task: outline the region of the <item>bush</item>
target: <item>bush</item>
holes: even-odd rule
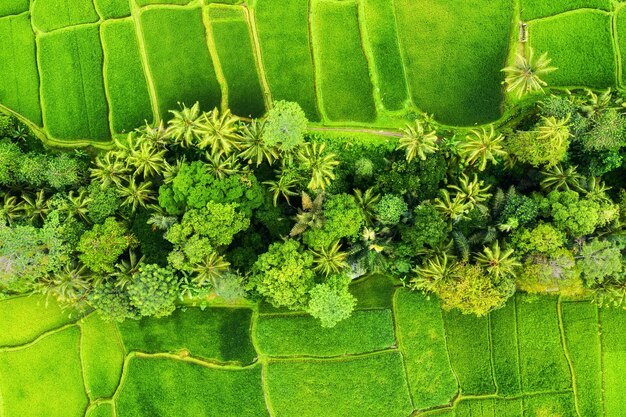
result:
[[[170,315],[176,309],[174,302],[178,296],[178,281],[172,269],[162,267],[152,264],[148,264],[140,267],[139,272],[133,276],[133,280],[128,287],[128,293],[131,305],[135,307],[142,316],[149,316],[162,317]]]
[[[386,226],[393,226],[400,222],[402,215],[406,213],[408,209],[408,206],[402,197],[391,194],[385,194],[376,205],[376,219],[382,224]]]

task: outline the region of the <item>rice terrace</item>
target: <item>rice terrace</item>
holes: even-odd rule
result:
[[[0,417],[626,417],[626,0],[0,0]]]

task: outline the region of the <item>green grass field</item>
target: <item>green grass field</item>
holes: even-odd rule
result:
[[[552,16],[565,12],[582,8],[591,8],[605,10],[611,10],[612,5],[610,0],[562,0],[556,1],[534,0],[521,0],[521,18],[526,21],[538,18]]]
[[[38,0],[33,2],[32,13],[32,18],[34,27],[42,31],[47,32],[70,26],[98,22],[99,16],[91,0]]]
[[[114,19],[126,17],[130,16],[131,13],[130,8],[130,2],[127,0],[94,0],[94,5],[99,15],[102,19]]]
[[[42,125],[41,110],[39,100],[39,76],[37,71],[35,55],[35,37],[28,16],[21,15],[0,19],[0,63],[0,103],[23,115],[37,125]]]
[[[228,106],[233,113],[241,116],[254,117],[261,117],[265,112],[264,93],[261,86],[248,23],[244,9],[240,7],[211,6],[207,8],[211,29],[220,64],[226,83],[228,91]]]
[[[357,13],[358,9],[356,2],[346,1],[342,2],[318,0],[313,2],[311,12],[312,42],[315,59],[317,79],[321,105],[324,114],[330,121],[359,122],[373,122],[376,117],[376,110],[373,98],[373,88],[369,75],[368,64],[361,43],[361,39]]]
[[[30,1],[28,0],[5,0],[0,3],[0,17],[6,16],[23,13],[29,9],[29,5]]]
[[[134,25],[131,20],[116,20],[105,22],[101,27],[101,35],[104,52],[104,76],[110,110],[111,127],[114,133],[121,133],[130,131],[146,122],[152,123],[153,119],[150,98],[147,86],[147,82],[144,74]]]
[[[0,415],[32,417],[173,416],[267,416],[315,416],[409,416],[480,417],[622,417],[626,350],[622,329],[626,326],[626,310],[599,310],[591,303],[559,301],[552,297],[519,296],[489,316],[479,319],[441,310],[437,300],[399,288],[390,303],[386,296],[356,311],[352,318],[325,332],[314,319],[293,313],[287,315],[261,314],[250,308],[211,307],[204,309],[187,307],[166,318],[128,321],[121,324],[105,323],[94,313],[73,323],[53,303],[44,308],[42,297],[18,297],[1,301],[0,332],[3,342],[0,348],[0,390],[3,399]],[[352,291],[367,295],[386,278],[376,275],[356,281]]]

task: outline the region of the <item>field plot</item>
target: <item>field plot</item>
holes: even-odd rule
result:
[[[392,308],[392,300],[396,289],[388,276],[380,274],[374,274],[352,282],[349,288],[350,293],[357,299],[356,309],[379,308]]]
[[[191,0],[135,0],[138,6],[142,7],[144,6],[156,4],[163,4],[184,5],[189,4]]]
[[[45,32],[51,31],[69,26],[98,22],[99,16],[93,4],[92,0],[38,0],[33,2],[32,13],[33,24],[35,28]]]
[[[499,118],[504,97],[501,82],[503,78],[502,72],[509,48],[510,31],[512,27],[513,0],[496,0],[481,2],[479,7],[476,2],[464,0],[451,0],[443,2],[438,0],[395,0],[399,36],[404,54],[404,62],[414,103],[420,109],[435,116],[441,122],[454,125],[470,125],[489,122]]]
[[[615,31],[616,39],[622,64],[626,63],[626,7],[622,7],[616,12],[615,27]],[[619,80],[622,84],[626,84],[626,71],[622,71],[621,80]]]
[[[403,290],[398,290],[395,297],[396,318],[399,346],[405,361],[409,385],[415,408],[420,409],[445,404],[451,401],[458,389],[457,382],[451,369],[446,345],[444,325],[438,300],[428,299],[423,295]]]
[[[496,392],[496,388],[494,384],[491,360],[489,329],[488,317],[478,318],[474,316],[464,315],[454,310],[443,314],[447,339],[447,344],[452,368],[459,380],[462,395],[475,395],[492,394]]]
[[[619,417],[624,415],[624,398],[626,398],[626,384],[624,384],[624,375],[626,375],[626,338],[623,337],[626,326],[626,311],[619,309],[604,309],[599,311],[601,320],[603,368],[604,408],[606,417]]]
[[[308,2],[300,0],[258,0],[255,7],[256,13],[256,21],[263,62],[271,92],[273,100],[286,100],[298,102],[305,112],[310,121],[319,121],[314,76],[314,70],[309,41]]]
[[[217,81],[213,64],[206,41],[206,34],[202,18],[202,10],[198,8],[191,9],[165,8],[144,9],[140,15],[142,31],[149,65],[155,87],[159,113],[162,118],[168,118],[168,111],[179,108],[178,102],[191,106],[198,101],[202,109],[209,110],[221,104],[221,90]]]
[[[81,374],[79,351],[80,330],[76,327],[71,327],[64,330],[48,335],[31,345],[0,352],[0,389],[4,416],[37,417],[83,417],[88,402]]]
[[[38,125],[42,125],[39,97],[39,80],[35,52],[35,37],[31,27],[30,21],[27,15],[1,18],[0,23],[0,67],[0,103],[19,113]]]
[[[555,0],[551,1],[541,0],[521,0],[521,18],[526,21],[537,18],[552,16],[568,11],[583,8],[589,8],[600,9],[610,11],[612,6],[610,0]]]
[[[111,126],[114,133],[121,133],[131,131],[147,122],[152,123],[153,116],[149,94],[141,60],[134,24],[131,20],[115,20],[103,23],[101,27],[101,35],[104,52],[104,76],[110,110]]]
[[[211,368],[194,363],[160,358],[134,357],[129,360],[127,373],[119,395],[116,400],[117,417],[171,416],[182,417],[212,417],[267,416],[261,382],[261,367],[257,366],[243,369],[227,369]]]
[[[559,69],[545,76],[545,81],[551,85],[568,87],[581,86],[600,88],[605,88],[616,85],[616,67],[611,30],[611,16],[605,12],[589,10],[580,10],[551,18],[534,21],[528,24],[528,33],[530,46],[539,54],[547,51],[552,61],[551,65]]]
[[[598,322],[598,309],[596,305],[588,302],[579,302],[575,303],[562,303],[562,318],[566,342],[576,378],[577,401],[581,415],[586,416],[603,416],[602,397],[602,382],[601,349]]]
[[[114,417],[113,411],[113,407],[111,403],[101,403],[96,406],[92,408],[86,413],[85,417]]]
[[[0,347],[21,345],[32,341],[45,332],[58,328],[74,320],[69,316],[70,312],[61,310],[55,302],[46,303],[45,297],[38,295],[33,295],[29,296],[23,296],[7,299],[0,301],[0,341]]]
[[[411,413],[412,407],[405,379],[401,355],[397,352],[388,352],[368,355],[344,360],[296,360],[270,361],[266,373],[266,382],[268,386],[268,394],[275,416],[280,417],[317,417],[321,416],[330,417],[406,417]]]
[[[248,309],[213,308],[202,310],[198,308],[189,308],[185,311],[177,310],[166,319],[151,318],[144,318],[138,321],[128,320],[118,325],[122,339],[127,351],[137,351],[149,353],[186,351],[192,356],[222,362],[252,363],[256,356],[249,334],[252,311]]]
[[[495,399],[473,399],[469,400],[463,400],[459,402],[455,409],[455,417],[523,417],[523,409],[522,400],[518,399],[509,400]]]
[[[93,399],[111,397],[119,383],[121,376],[124,359],[124,350],[119,339],[115,323],[101,321],[96,312],[81,320],[81,340],[80,345],[84,377],[89,397]]]
[[[562,417],[575,417],[579,416],[576,412],[573,394],[569,393],[554,393],[554,394],[531,396],[525,397],[523,401],[524,405],[524,417],[528,416],[529,417],[555,416]],[[580,415],[584,417],[588,415]]]
[[[239,7],[209,6],[207,10],[214,41],[222,71],[224,75],[228,92],[228,106],[234,114],[246,117],[261,117],[265,112],[264,93],[261,86],[247,18],[243,8]]]
[[[44,125],[53,138],[78,139],[90,138],[96,140],[110,140],[110,133],[108,123],[108,111],[103,82],[102,71],[103,54],[97,27],[78,27],[37,37],[38,57],[41,75],[41,89]]]
[[[395,12],[393,6],[393,0],[362,0],[364,13],[363,18],[365,25],[365,36],[367,40],[366,48],[370,48],[373,59],[373,67],[375,72],[374,83],[379,95],[383,107],[388,110],[399,110],[403,108],[405,102],[408,98],[408,93],[395,22]]]
[[[516,300],[519,344],[522,388],[524,392],[559,391],[571,388],[570,370],[563,349],[557,315],[557,298],[541,297],[529,302],[531,297],[517,296]]]
[[[29,6],[30,0],[3,0],[0,4],[0,17],[12,15],[22,13],[29,10]]]
[[[130,0],[94,0],[94,4],[99,15],[104,19],[112,19],[126,17],[130,16],[131,13],[130,8]]]
[[[315,59],[316,70],[321,106],[324,115],[331,121],[364,122],[372,122],[377,118],[367,60],[362,49],[360,31],[358,21],[358,8],[356,2],[346,1],[342,2],[318,0],[312,3],[311,18],[312,43]]]
[[[339,323],[334,328],[321,328],[318,320],[308,315],[261,315],[257,323],[256,338],[260,352],[272,356],[306,355],[317,356],[331,356],[370,352],[387,348],[395,344],[392,314],[390,310],[367,310],[365,311],[355,311],[350,318]]]
[[[489,319],[491,335],[492,352],[492,356],[494,376],[499,395],[504,396],[514,396],[520,394],[521,388],[517,332],[515,298],[512,298],[504,307],[491,313]]]

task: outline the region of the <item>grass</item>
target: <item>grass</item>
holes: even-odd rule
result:
[[[105,60],[104,72],[110,108],[110,116],[113,133],[121,133],[130,131],[141,126],[147,121],[151,123],[153,118],[149,93],[140,56],[138,43],[133,22],[129,20],[114,20],[103,23],[101,27],[101,34]]]
[[[143,10],[140,17],[148,61],[154,84],[161,118],[168,118],[168,111],[179,107],[178,102],[191,106],[198,101],[202,109],[209,110],[221,104],[221,92],[206,42],[206,34],[202,18],[201,8],[187,9],[153,8]]]
[[[158,4],[165,4],[184,5],[188,4],[192,0],[136,0],[137,5],[141,7],[149,5]]]
[[[78,348],[80,333],[79,328],[75,326],[47,336],[33,345],[15,350],[0,352],[0,391],[2,395],[3,415],[25,417],[82,417],[87,406],[87,400],[82,380]]]
[[[228,102],[230,110],[236,115],[251,117],[261,117],[265,112],[264,93],[261,86],[247,20],[242,8],[227,8],[223,7],[208,7],[208,11],[214,40],[222,71],[224,75],[228,89]]]
[[[476,395],[491,394],[497,392],[493,381],[489,340],[489,329],[487,317],[477,318],[476,316],[464,315],[455,310],[443,314],[447,338],[447,344],[452,368],[457,376],[459,381],[462,395]]]
[[[86,413],[85,417],[114,417],[113,411],[113,407],[111,403],[101,403],[96,406],[92,408]]]
[[[128,320],[118,325],[122,339],[127,351],[137,351],[149,353],[187,351],[191,356],[223,362],[251,363],[256,356],[249,334],[251,316],[252,312],[250,309],[209,308],[204,310],[197,308],[189,308],[185,311],[178,309],[168,318],[144,318],[138,321]]]
[[[22,13],[28,10],[30,1],[28,0],[3,0],[0,4],[0,17],[12,15]]]
[[[494,376],[499,395],[506,396],[520,395],[521,387],[518,348],[515,299],[513,297],[504,307],[491,313],[490,318],[490,325],[492,345],[492,355]]]
[[[496,0],[481,2],[478,8],[476,2],[464,0],[450,0],[443,2],[439,0],[395,0],[399,36],[413,101],[423,111],[435,115],[436,119],[446,124],[466,126],[494,121],[501,116],[501,105],[504,99],[501,83],[509,46],[509,33],[513,16],[513,0]]]
[[[375,82],[383,107],[388,110],[401,110],[408,97],[408,93],[395,23],[395,13],[392,0],[363,0],[365,31],[368,46],[371,51],[373,59],[373,69],[376,74],[377,83]]]
[[[308,2],[301,0],[257,0],[255,8],[259,39],[263,62],[273,100],[285,100],[299,102],[310,121],[319,121],[314,80],[314,69],[309,42],[308,17]]]
[[[578,416],[575,409],[573,393],[555,393],[546,395],[532,396],[524,398],[524,416],[551,417],[576,417]],[[582,416],[594,416],[582,414]]]
[[[520,354],[522,388],[524,392],[551,391],[557,391],[571,388],[571,381],[569,367],[561,343],[560,331],[557,316],[556,297],[537,297],[517,296],[516,303],[517,307],[518,339]]]
[[[388,352],[344,360],[307,360],[270,361],[266,374],[266,382],[268,386],[268,392],[275,416],[324,417],[381,417],[408,416],[412,410],[408,389],[405,381],[401,355],[397,352]]]
[[[130,6],[130,0],[94,0],[94,4],[99,15],[104,19],[114,19],[118,18],[127,17],[131,15]]]
[[[368,311],[355,311],[350,318],[339,323],[334,328],[321,328],[318,320],[308,315],[292,315],[260,316],[256,328],[256,339],[260,352],[270,356],[308,355],[315,356],[331,356],[369,352],[387,348],[395,344],[392,314],[390,310],[372,310]]]
[[[566,342],[576,378],[577,397],[581,415],[588,416],[603,415],[602,402],[602,377],[601,354],[597,306],[588,302],[579,302],[577,303],[562,303],[562,310],[564,331]]]
[[[592,88],[604,88],[616,85],[616,68],[611,31],[611,16],[604,12],[598,11],[581,10],[553,18],[528,23],[529,42],[538,55],[546,51],[552,60],[552,66],[559,68],[544,78],[549,85],[558,86],[586,86]]]
[[[415,408],[422,409],[447,403],[453,398],[457,391],[457,383],[451,369],[446,346],[444,326],[438,301],[434,299],[427,299],[424,295],[406,290],[399,290],[396,294],[395,301],[396,323],[398,335],[398,344],[403,354],[407,370],[408,382],[411,392]]]
[[[102,71],[103,57],[98,28],[93,27],[78,27],[37,37],[38,55],[41,77],[41,90],[44,125],[53,138],[68,140],[77,139],[110,140],[110,133],[108,123],[108,111],[104,88]]]
[[[624,384],[624,375],[626,375],[626,340],[623,336],[626,325],[626,311],[619,309],[607,308],[600,310],[600,315],[602,330],[602,344],[604,388],[604,409],[606,417],[618,416],[622,415],[624,410],[624,399],[626,396],[626,384]]]
[[[24,344],[33,341],[39,336],[46,332],[60,327],[72,321],[68,311],[62,311],[52,299],[46,306],[45,297],[38,295],[32,295],[7,299],[0,301],[0,341],[0,346],[15,346]]]
[[[612,5],[610,0],[562,0],[556,1],[534,0],[521,0],[521,16],[524,21],[526,21],[537,18],[556,15],[564,12],[581,8],[593,8],[605,10],[611,10]]]
[[[373,89],[369,74],[368,64],[362,48],[358,18],[358,8],[356,2],[346,1],[342,2],[317,0],[312,3],[311,19],[312,35],[312,43],[316,61],[318,86],[321,95],[320,100],[324,115],[332,121],[373,122],[376,118],[376,110],[373,98]]]
[[[21,15],[0,19],[0,61],[0,97],[2,97],[2,104],[21,114],[37,125],[42,125],[42,119],[39,98],[39,77],[36,66],[35,45],[35,38],[28,15]],[[0,7],[0,16],[4,4],[2,0]]]
[[[518,399],[511,400],[507,400],[491,398],[492,399],[473,399],[460,401],[455,408],[455,417],[522,417],[523,409],[522,400]]]
[[[40,30],[46,32],[75,25],[98,22],[99,17],[92,1],[93,0],[37,0],[33,2],[32,15],[33,25]]]
[[[127,417],[164,416],[189,417],[214,417],[267,416],[262,389],[260,366],[237,370],[210,368],[194,363],[161,358],[144,358],[134,357],[129,360],[127,374],[116,402],[117,415]]]
[[[349,288],[350,293],[357,299],[356,309],[379,308],[392,308],[392,301],[394,293],[396,289],[388,276],[383,274],[372,274],[352,282]]]
[[[81,352],[83,364],[85,383],[91,398],[107,398],[113,395],[120,380],[124,358],[124,350],[118,339],[116,325],[112,323],[102,321],[97,314],[91,314],[81,322]]]
[[[626,61],[626,8],[622,7],[616,13],[616,39],[620,55],[623,65]],[[621,78],[621,82],[626,84],[626,71],[622,71]]]

